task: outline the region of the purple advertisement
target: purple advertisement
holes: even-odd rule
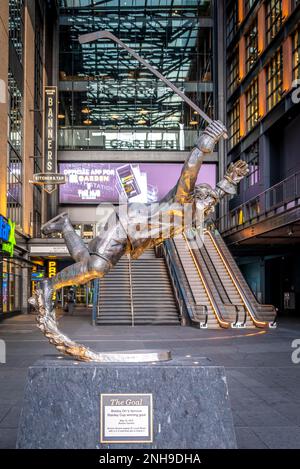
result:
[[[119,203],[120,201],[139,202],[143,203],[156,202],[164,196],[175,186],[181,173],[183,165],[178,163],[119,163],[61,163],[59,166],[59,172],[67,176],[67,183],[60,186],[60,203],[65,204],[97,204],[106,202],[113,203]],[[197,183],[207,183],[214,187],[216,183],[216,164],[203,164],[198,179]]]

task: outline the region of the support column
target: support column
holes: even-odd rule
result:
[[[246,125],[246,96],[244,93],[240,98],[240,137],[243,138],[246,134],[247,130]]]
[[[282,0],[282,15],[284,20],[286,20],[291,13],[292,11],[292,0]]]
[[[264,69],[259,73],[258,78],[258,83],[259,103],[259,118],[265,117],[267,104],[266,101],[266,70]]]
[[[284,92],[288,92],[292,88],[293,74],[293,49],[292,38],[290,35],[283,43],[282,49],[283,53],[283,90]]]
[[[259,9],[258,12],[258,53],[261,54],[264,50],[266,46],[266,21],[265,23],[266,17],[266,8],[264,2]]]
[[[227,125],[226,98],[226,49],[224,45],[225,43],[225,2],[215,0],[214,5],[214,58],[214,67],[215,71],[214,76],[218,78],[215,81],[216,85],[215,100],[215,108],[217,111],[217,115],[215,116]],[[227,156],[226,149],[227,143],[222,139],[218,145],[219,173],[219,180],[223,177],[227,166]],[[222,217],[228,210],[228,199],[224,199],[220,202],[219,209],[219,215]]]
[[[245,17],[245,4],[244,0],[238,0],[238,23],[241,24]]]
[[[8,31],[9,15],[9,2],[5,1],[0,1],[0,48],[1,52],[0,71],[0,163],[1,167],[0,176],[0,213],[5,216],[7,212],[7,200],[6,196],[7,192],[7,145],[8,123],[8,114],[7,110],[8,102],[7,90],[8,68],[9,35]]]
[[[241,82],[244,78],[246,74],[246,43],[245,36],[242,36],[242,37],[239,42],[239,76]]]

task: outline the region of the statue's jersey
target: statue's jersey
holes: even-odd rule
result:
[[[128,242],[126,248],[126,252],[131,254],[134,259],[138,258],[146,249],[159,245],[165,240],[180,234],[195,225],[195,202],[182,204],[176,201],[175,197],[166,197],[166,199],[156,204],[147,204],[133,203],[123,206],[119,206],[117,216],[124,235],[126,235]]]

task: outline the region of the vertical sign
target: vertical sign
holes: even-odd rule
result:
[[[57,262],[55,261],[50,261],[49,259],[48,266],[48,278],[51,278],[56,276],[57,270]],[[56,298],[56,292],[54,292],[52,296],[52,300],[55,300]]]
[[[56,261],[49,261],[48,264],[48,277],[51,278],[55,276],[56,276],[57,270],[57,265]]]
[[[57,173],[57,87],[53,86],[45,86],[45,102],[44,125],[44,174],[51,173]],[[46,192],[51,193],[56,190],[57,185],[51,184],[46,184],[44,188]]]

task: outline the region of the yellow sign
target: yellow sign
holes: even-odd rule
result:
[[[48,277],[50,278],[55,276],[57,272],[57,265],[56,261],[49,261],[48,266]]]

